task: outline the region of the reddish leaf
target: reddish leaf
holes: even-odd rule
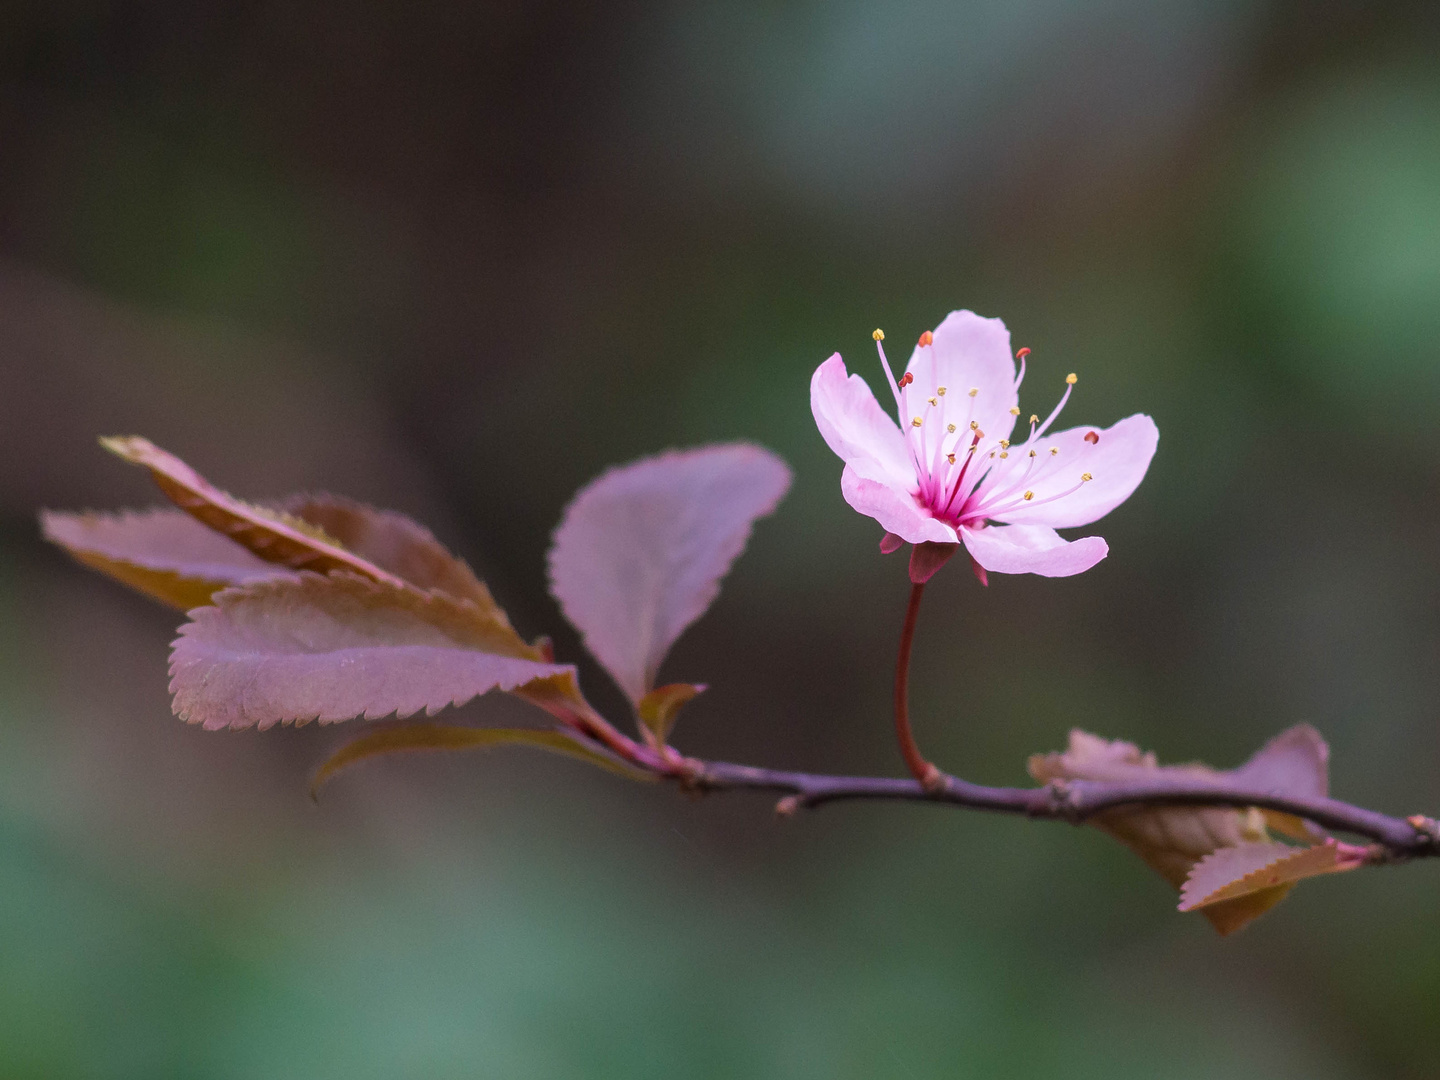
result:
[[[317,528],[343,545],[345,549],[423,590],[438,589],[454,597],[472,601],[483,610],[504,618],[488,589],[465,562],[448,551],[430,531],[401,512],[378,509],[347,498],[325,494],[301,494],[289,497],[278,504],[281,510]]]
[[[1069,748],[1062,754],[1036,755],[1029,760],[1029,772],[1038,781],[1073,779],[1116,782],[1155,780],[1164,776],[1220,780],[1241,777],[1266,790],[1301,795],[1316,795],[1316,785],[1324,786],[1324,743],[1312,729],[1301,727],[1282,733],[1235,773],[1224,773],[1200,764],[1160,766],[1153,753],[1142,753],[1133,743],[1105,740],[1078,730],[1071,731]],[[1091,817],[1088,822],[1121,841],[1178,890],[1197,862],[1216,850],[1268,842],[1267,815],[1254,808],[1239,810],[1222,807],[1176,806],[1119,807]],[[1246,901],[1235,908],[1207,907],[1203,911],[1221,933],[1227,933],[1280,900],[1278,896]],[[1297,827],[1306,837],[1305,825],[1285,815],[1274,815],[1281,825]],[[1295,784],[1293,793],[1285,785]]]
[[[295,575],[263,560],[179,510],[159,509],[108,514],[41,511],[42,534],[82,563],[182,611],[208,603],[213,593],[224,587]]]
[[[1243,765],[1230,774],[1231,778],[1269,793],[1300,797],[1325,797],[1328,793],[1328,746],[1316,730],[1303,724],[1291,728],[1277,736]],[[1294,816],[1266,809],[1263,813],[1269,828],[1298,840],[1312,842],[1323,837],[1323,831]]]
[[[248,504],[213,486],[181,460],[139,436],[102,438],[100,444],[121,458],[149,469],[160,490],[175,504],[207,526],[237,542],[267,562],[319,572],[346,571],[395,586],[404,584],[398,577],[345,550],[342,545],[313,526],[284,513]]]
[[[344,745],[322,764],[313,777],[310,790],[313,798],[324,784],[340,771],[363,760],[396,753],[432,750],[484,749],[507,744],[522,745],[570,756],[636,781],[650,782],[656,780],[654,775],[631,767],[598,746],[562,732],[527,729],[476,728],[433,724],[406,724],[368,733]]]
[[[610,470],[580,491],[565,512],[549,556],[551,588],[568,619],[582,632],[586,645],[632,700],[637,703],[653,686],[661,662],[676,638],[707,609],[719,591],[719,582],[747,543],[754,520],[771,512],[790,485],[788,466],[768,450],[748,444],[729,444],[663,454]]]
[[[408,716],[422,709],[430,714],[493,689],[513,690],[533,681],[573,675],[573,668],[542,661],[539,650],[522,642],[508,625],[486,616],[473,605],[409,587],[395,588],[352,575],[303,573],[298,580],[264,582],[216,593],[213,606],[195,610],[175,643],[170,663],[176,715],[209,728],[269,727],[282,722],[337,721],[357,717]]]
[[[1232,932],[1279,902],[1298,881],[1314,876],[1351,870],[1363,865],[1364,848],[1354,848],[1330,840],[1312,846],[1299,848],[1277,843],[1253,843],[1219,849],[1196,864],[1182,887],[1180,911],[1204,910],[1224,935]]]

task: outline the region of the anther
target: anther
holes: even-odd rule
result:
[[[1016,360],[1022,359],[1031,353],[1031,349],[1028,347],[1023,347],[1016,352]]]
[[[921,334],[918,341],[918,345],[922,347],[933,345],[933,333],[927,330]]]
[[[878,342],[884,340],[884,332],[878,328],[873,331],[872,338]]]
[[[898,385],[901,387],[907,386],[914,381],[913,374],[907,371],[901,378]]]
[[[952,433],[956,432],[956,425],[952,423],[947,425],[947,432]]]
[[[1058,455],[1059,451],[1058,447],[1051,447],[1050,450],[1050,454],[1052,457]]]
[[[946,455],[948,463],[953,465],[955,463],[956,457],[955,453],[952,452]]]
[[[968,396],[975,398],[978,394],[978,387],[972,387],[968,392]]]
[[[921,427],[923,422],[921,417],[915,416],[911,422],[913,427],[917,428]]]
[[[1071,373],[1066,376],[1066,383],[1073,386],[1078,381],[1078,377],[1075,373]]]
[[[978,421],[971,421],[969,426],[972,431],[978,431]]]
[[[1099,438],[1098,432],[1092,430],[1084,436],[1084,441],[1092,445],[1098,444]]]
[[[1081,478],[1082,482],[1090,482],[1093,478],[1092,474],[1087,472],[1083,473]]]
[[[1009,449],[1010,441],[1006,439],[1001,439],[999,445],[1004,449]]]
[[[1036,457],[1036,450],[1032,449],[1029,452],[1028,457],[1032,458]]]
[[[1025,501],[1029,501],[1033,499],[1034,493],[1033,491],[1027,490],[1023,497]]]
[[[998,458],[1004,459],[1008,458],[1008,451],[1001,451]]]
[[[1038,424],[1039,418],[1037,414],[1032,414],[1030,418],[1029,423],[1034,424]]]
[[[945,396],[947,388],[943,386],[939,386],[937,389],[937,394],[940,396]]]
[[[932,406],[938,406],[938,401],[936,397],[931,397],[927,399],[929,404]]]
[[[1020,412],[1019,406],[1014,406],[1009,411],[1012,416],[1018,416]]]

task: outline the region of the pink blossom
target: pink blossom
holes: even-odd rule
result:
[[[881,550],[892,551],[903,543],[940,545],[964,544],[984,581],[984,571],[1069,576],[1089,569],[1108,554],[1106,542],[1096,535],[1067,542],[1055,530],[1094,523],[1125,500],[1143,479],[1157,444],[1158,432],[1151,417],[1138,413],[1107,428],[1080,427],[1049,433],[1077,382],[1072,373],[1058,403],[1044,420],[1032,414],[1022,440],[1012,442],[1026,350],[1021,350],[1018,375],[1004,322],[956,310],[932,333],[922,335],[904,375],[897,382],[884,354],[880,331],[874,335],[901,424],[889,418],[860,375],[849,375],[838,352],[819,366],[811,380],[812,412],[824,440],[843,461],[842,494],[854,509],[877,520],[888,531]]]

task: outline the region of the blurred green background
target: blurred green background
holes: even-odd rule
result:
[[[326,488],[415,513],[479,568],[525,633],[552,632],[564,657],[580,653],[543,586],[547,538],[571,492],[607,465],[670,446],[751,437],[788,458],[797,482],[663,674],[710,683],[676,733],[687,752],[772,765],[899,774],[886,714],[893,649],[907,593],[903,559],[877,555],[878,526],[848,510],[807,406],[809,373],[835,349],[876,384],[870,329],[907,342],[958,306],[1001,317],[1034,353],[1021,405],[1044,413],[1075,369],[1074,423],[1153,413],[1161,447],[1141,491],[1100,525],[1110,559],[1072,580],[941,575],[926,601],[913,681],[920,742],[950,769],[988,783],[1022,783],[1027,754],[1061,747],[1072,725],[1229,767],[1289,724],[1312,722],[1331,740],[1336,793],[1396,813],[1440,810],[1440,10],[1432,3],[860,2],[344,3],[9,0],[0,18],[0,1076],[18,1078],[764,1077],[1425,1078],[1440,1075],[1440,866],[1419,865],[1312,883],[1239,936],[1222,941],[1135,859],[1090,831],[918,807],[843,805],[781,823],[758,795],[689,799],[522,753],[380,760],[308,802],[307,772],[356,728],[205,734],[170,716],[164,668],[176,617],[77,567],[37,539],[35,510],[154,503],[149,481],[96,448],[98,433],[144,433],[245,497]],[[460,718],[504,723],[520,706],[485,698]],[[581,658],[591,696],[619,713],[620,695]]]

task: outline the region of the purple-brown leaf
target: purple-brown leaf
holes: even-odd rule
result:
[[[672,644],[714,601],[721,580],[747,543],[754,520],[771,512],[789,487],[790,470],[775,454],[752,444],[727,444],[666,453],[610,470],[581,490],[566,510],[549,555],[551,589],[569,620],[580,630],[588,648],[635,703],[653,687],[659,666]]]
[[[1029,760],[1029,771],[1037,781],[1084,780],[1113,782],[1152,781],[1172,777],[1186,781],[1245,782],[1264,792],[1300,796],[1324,795],[1326,791],[1328,750],[1317,732],[1303,724],[1280,734],[1236,771],[1222,772],[1201,764],[1160,766],[1154,755],[1124,741],[1108,741],[1079,730],[1071,731],[1068,750],[1062,754],[1036,755]],[[1267,844],[1271,838],[1267,828],[1313,842],[1320,834],[1298,818],[1252,808],[1152,805],[1120,807],[1094,815],[1088,822],[1122,842],[1177,889],[1181,888],[1198,862],[1216,851]],[[1283,891],[1206,906],[1203,912],[1219,932],[1226,935],[1282,899]]]
[[[1218,849],[1194,865],[1182,889],[1179,911],[1201,910],[1209,914],[1220,913],[1225,925],[1216,924],[1222,933],[1230,933],[1278,903],[1300,879],[1355,869],[1364,864],[1364,850],[1328,840],[1308,847],[1294,847],[1277,843],[1250,843]]]
[[[312,778],[310,791],[313,798],[324,784],[340,771],[363,760],[398,753],[419,751],[485,749],[505,744],[521,745],[570,756],[636,781],[651,782],[657,778],[652,774],[633,768],[601,747],[574,735],[559,731],[484,728],[431,724],[405,724],[367,733],[345,744],[321,765]]]
[[[465,562],[446,549],[428,529],[402,513],[377,508],[340,496],[307,493],[290,496],[280,502],[279,509],[317,528],[340,543],[347,550],[423,590],[437,589],[459,599],[472,601],[483,610],[504,619],[488,588]]]
[[[212,595],[222,588],[273,578],[295,577],[293,573],[264,560],[179,510],[159,509],[108,514],[41,511],[42,534],[78,561],[182,611],[209,603]]]
[[[202,523],[243,546],[263,560],[297,570],[304,569],[318,572],[345,571],[395,586],[403,584],[400,578],[353,554],[316,527],[284,513],[249,504],[215,487],[186,463],[140,436],[101,438],[101,445],[124,460],[147,468],[165,496]]]
[[[332,722],[357,717],[409,716],[423,709],[429,714],[495,689],[512,690],[537,680],[573,674],[572,667],[544,662],[539,650],[522,642],[511,628],[466,603],[409,587],[396,588],[353,575],[300,573],[297,580],[268,581],[216,593],[213,606],[196,609],[173,646],[170,673],[176,715],[210,729],[257,727],[264,729],[281,722]]]

